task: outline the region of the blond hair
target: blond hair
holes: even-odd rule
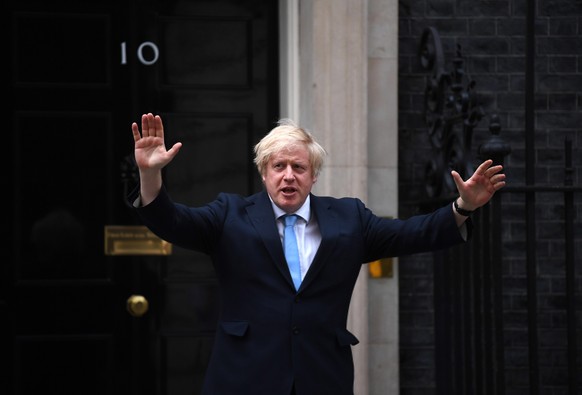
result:
[[[276,128],[274,128],[257,143],[254,147],[254,151],[255,155],[254,162],[260,174],[264,175],[269,161],[272,155],[296,146],[303,145],[308,151],[312,174],[313,177],[317,177],[321,169],[326,152],[324,148],[318,143],[310,132],[298,126],[295,122],[287,118],[278,120]]]

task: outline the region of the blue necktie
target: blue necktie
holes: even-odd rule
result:
[[[297,291],[301,283],[301,273],[299,255],[297,241],[294,229],[294,226],[298,218],[297,215],[286,215],[284,218],[285,222],[284,241],[284,249],[285,255],[290,271],[293,282]]]

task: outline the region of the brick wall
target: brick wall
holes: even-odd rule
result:
[[[423,115],[423,106],[426,72],[419,66],[417,53],[423,29],[431,25],[438,29],[443,43],[447,69],[459,43],[465,59],[465,71],[477,82],[476,90],[486,111],[499,114],[502,128],[501,136],[511,145],[512,152],[505,162],[508,185],[524,185],[526,181],[526,135],[533,132],[536,185],[561,185],[564,180],[564,138],[570,138],[573,149],[573,185],[582,186],[582,0],[538,0],[535,21],[536,40],[534,114],[534,131],[526,131],[526,48],[527,0],[503,1],[465,0],[400,0],[399,7],[399,174],[400,216],[405,217],[419,212],[418,201],[424,200],[425,162],[431,151]],[[562,193],[545,192],[535,194],[535,242],[537,266],[537,315],[540,392],[544,394],[567,394],[566,285],[564,262],[564,207]],[[401,395],[435,394],[433,261],[431,253],[400,258],[400,347]],[[527,303],[525,196],[519,193],[503,193],[503,288],[505,379],[505,394],[529,394]],[[576,191],[574,216],[577,325],[578,394],[582,392],[582,193]],[[490,135],[484,119],[475,132],[474,151]]]

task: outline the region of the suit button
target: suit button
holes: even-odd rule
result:
[[[299,303],[300,302],[300,298],[297,296],[294,301],[295,303]]]
[[[300,333],[300,329],[298,327],[294,326],[292,329],[292,333],[295,335],[298,335]]]

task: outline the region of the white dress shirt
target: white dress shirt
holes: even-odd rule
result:
[[[294,226],[294,230],[296,235],[300,259],[301,275],[301,279],[303,280],[313,260],[321,242],[321,236],[316,218],[311,215],[310,204],[310,195],[298,211],[289,214],[296,214],[299,218]],[[283,244],[284,232],[284,222],[281,217],[288,214],[274,204],[273,200],[269,196],[274,212],[281,241]]]

